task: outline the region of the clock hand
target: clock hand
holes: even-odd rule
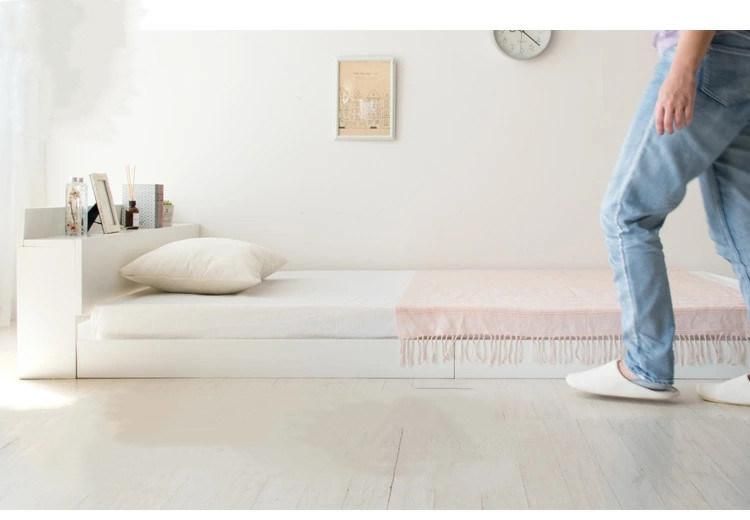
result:
[[[522,29],[521,33],[526,36],[534,43],[538,46],[540,46],[540,44],[524,31]]]

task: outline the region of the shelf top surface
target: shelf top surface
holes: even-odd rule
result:
[[[120,232],[108,234],[98,233],[91,234],[81,237],[76,236],[58,235],[23,240],[23,245],[31,245],[43,243],[58,242],[101,240],[108,240],[141,235],[148,233],[168,233],[172,230],[177,231],[192,227],[198,226],[197,224],[187,223],[175,223],[170,226],[158,228],[154,228],[131,230],[122,229]]]

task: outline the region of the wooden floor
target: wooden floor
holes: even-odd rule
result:
[[[747,508],[750,504],[750,408],[713,405],[698,400],[691,381],[680,385],[684,397],[676,404],[624,402],[579,396],[558,380],[437,381],[421,380],[95,380],[35,382],[14,380],[14,336],[0,329],[0,508],[711,508]]]

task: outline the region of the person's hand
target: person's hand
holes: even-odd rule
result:
[[[660,89],[654,115],[656,129],[659,135],[666,133],[671,134],[688,125],[692,121],[696,92],[695,72],[688,67],[682,67],[674,63]]]

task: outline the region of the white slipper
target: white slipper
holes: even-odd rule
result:
[[[565,380],[571,387],[584,392],[605,396],[636,399],[657,400],[664,401],[676,398],[680,393],[674,388],[661,391],[651,390],[628,380],[619,370],[617,359],[602,366],[589,370],[568,375]]]
[[[750,406],[750,380],[747,374],[738,377],[721,383],[705,384],[699,384],[697,387],[697,392],[702,399],[713,402],[739,405]]]

